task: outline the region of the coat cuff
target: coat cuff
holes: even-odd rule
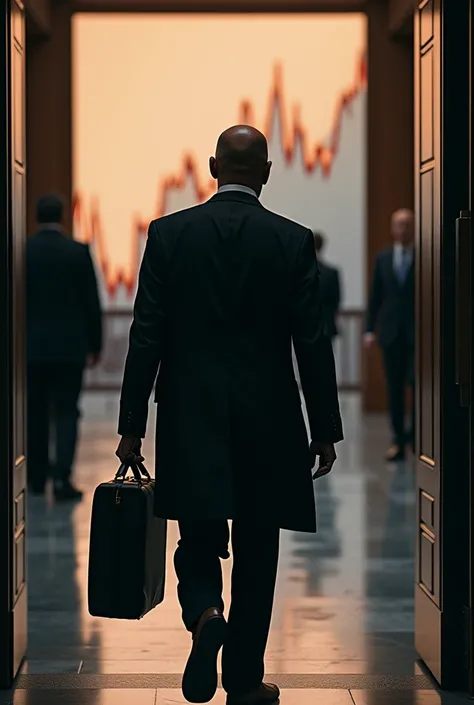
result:
[[[146,434],[147,419],[147,415],[137,414],[130,410],[125,410],[121,409],[119,418],[118,433],[121,436],[126,436],[136,438],[144,438]]]
[[[322,421],[317,421],[310,423],[311,437],[313,442],[338,443],[344,439],[342,420],[340,414],[330,414]]]

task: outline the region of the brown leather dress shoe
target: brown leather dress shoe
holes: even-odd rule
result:
[[[227,697],[227,705],[269,705],[278,701],[280,696],[280,691],[277,685],[271,684],[261,683],[261,685],[253,692],[243,695],[238,695],[238,696],[229,694]]]
[[[226,621],[221,610],[217,608],[209,608],[201,616],[193,632],[193,645],[184,673],[182,681],[182,691],[186,700],[193,703],[203,703],[208,702],[214,697],[217,687],[217,656],[224,642],[227,628]]]

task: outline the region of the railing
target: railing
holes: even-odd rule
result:
[[[86,387],[87,391],[102,392],[118,392],[121,386],[124,364],[128,346],[128,338],[132,315],[131,311],[127,310],[107,311],[104,317],[104,348],[101,364],[96,368],[87,372]],[[335,341],[334,349],[340,391],[361,390],[361,343],[363,328],[363,312],[358,310],[347,310],[342,312],[339,317],[339,328],[340,334]]]
[[[333,342],[333,346],[339,391],[360,391],[362,387],[361,349],[364,315],[362,311],[356,310],[341,311],[338,317],[338,335]],[[300,381],[296,359],[293,353],[293,360],[296,379],[300,386]]]
[[[97,392],[118,392],[121,388],[125,360],[128,348],[128,340],[132,316],[132,310],[113,310],[105,312],[103,321],[104,329],[104,343],[101,363],[94,369],[87,371],[85,390]]]
[[[360,391],[362,387],[362,349],[361,345],[364,328],[365,313],[360,310],[345,310],[340,313],[338,322],[339,334],[334,343],[334,350],[338,382],[341,391]]]

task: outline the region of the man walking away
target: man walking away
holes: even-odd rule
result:
[[[222,134],[209,167],[219,186],[217,194],[206,203],[152,222],[142,264],[122,390],[117,456],[124,462],[139,454],[147,423],[148,402],[158,368],[155,515],[179,521],[180,539],[174,559],[184,623],[194,640],[183,678],[183,694],[190,702],[208,702],[217,688],[217,655],[223,643],[223,683],[229,705],[254,705],[278,700],[278,687],[264,683],[264,656],[271,619],[278,558],[280,529],[315,532],[315,507],[311,472],[317,455],[321,456],[318,477],[330,471],[336,457],[333,443],[343,439],[331,342],[326,335],[319,291],[318,268],[311,231],[264,208],[258,198],[270,175],[267,143],[263,134],[248,126],[235,126]],[[233,557],[232,598],[227,622],[223,614],[221,559],[229,558],[229,519],[233,519],[232,532]],[[292,337],[297,356],[313,441],[310,449],[292,364]]]
[[[376,259],[368,310],[365,339],[365,346],[370,349],[376,342],[375,332],[378,327],[378,341],[382,349],[388,390],[390,417],[393,436],[393,442],[386,454],[386,461],[404,460],[406,444],[413,446],[414,438],[414,268],[413,242],[414,220],[412,210],[400,209],[393,213],[391,221],[391,230],[394,243],[392,247],[380,253]],[[412,391],[412,406],[411,425],[407,433],[405,429],[405,393],[408,384]]]
[[[322,260],[322,254],[325,244],[325,236],[320,232],[313,232],[316,253],[318,258],[320,273],[320,292],[322,305],[327,328],[327,333],[331,339],[335,338],[338,334],[337,321],[337,315],[340,308],[341,300],[341,291],[339,270],[335,267],[331,266]]]
[[[61,197],[51,195],[40,198],[37,207],[38,232],[27,240],[27,344],[28,482],[30,491],[35,494],[43,494],[48,476],[53,477],[55,497],[59,500],[79,500],[83,495],[71,482],[77,435],[79,414],[78,405],[86,362],[93,366],[99,361],[102,343],[102,320],[95,271],[88,247],[71,239],[62,227],[64,205]],[[49,457],[52,444],[54,448],[53,458]]]

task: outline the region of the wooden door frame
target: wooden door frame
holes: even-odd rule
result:
[[[367,126],[366,277],[366,298],[368,302],[374,265],[377,254],[391,245],[390,222],[392,213],[399,208],[414,208],[414,200],[413,77],[413,50],[412,27],[413,17],[400,10],[396,24],[399,31],[395,36],[389,32],[390,22],[396,22],[389,6],[373,1],[368,7],[368,87]],[[386,382],[380,350],[376,349],[363,356],[363,412],[383,412],[387,410]],[[389,433],[387,420],[387,438]]]
[[[474,405],[471,404],[470,413],[470,446],[469,501],[470,510],[469,517],[469,597],[468,615],[469,649],[468,681],[468,692],[471,698],[474,698]],[[474,69],[473,65],[474,55],[474,15],[473,0],[469,0],[470,23],[469,66],[470,64],[469,99],[471,113],[470,122],[469,177],[470,175],[469,202],[469,208],[471,215],[471,240],[473,235],[472,228],[472,214],[474,203],[474,163],[472,129],[472,102],[474,94]],[[471,325],[471,336],[470,359],[471,371],[471,400],[474,399],[474,325]],[[471,297],[474,292],[474,247],[471,246]]]
[[[8,334],[10,325],[8,312],[9,284],[10,271],[8,253],[8,241],[10,210],[10,131],[9,108],[9,85],[10,49],[9,41],[10,21],[8,4],[4,4],[4,13],[1,18],[0,34],[2,43],[0,49],[2,56],[3,69],[0,76],[0,99],[2,107],[0,118],[0,162],[2,171],[0,185],[0,213],[2,217],[1,230],[6,235],[2,239],[2,249],[0,257],[0,325],[3,332]],[[0,638],[0,662],[6,666],[7,672],[11,670],[10,615],[11,594],[10,579],[12,568],[11,562],[10,535],[11,513],[8,509],[11,503],[2,501],[2,506],[0,514],[0,564],[9,578],[0,582]],[[0,422],[3,436],[0,445],[0,467],[8,469],[2,483],[2,494],[9,498],[11,490],[11,469],[10,432],[11,427],[10,408],[10,388],[9,379],[10,365],[7,335],[3,334],[0,343]],[[0,688],[9,686],[0,675]]]
[[[24,293],[25,279],[23,267],[24,257],[25,202],[24,186],[25,180],[24,87],[25,21],[24,6],[21,0],[8,0],[4,5],[6,14],[2,19],[2,52],[6,59],[5,70],[2,74],[2,95],[5,99],[5,107],[2,113],[2,179],[1,210],[5,219],[2,225],[2,237],[0,313],[3,334],[0,349],[0,397],[2,401],[1,421],[4,437],[0,446],[0,465],[4,470],[0,503],[0,562],[7,579],[0,582],[0,633],[3,638],[0,642],[0,688],[8,688],[19,669],[26,651],[27,639],[26,482],[25,373],[25,347]]]
[[[72,12],[101,13],[211,13],[227,14],[249,13],[253,14],[282,12],[289,13],[333,13],[365,12],[368,0],[204,0],[73,0]]]
[[[417,235],[416,289],[417,370],[416,383],[417,431],[416,435],[417,513],[415,615],[415,637],[417,650],[439,683],[446,689],[467,689],[467,608],[469,591],[468,559],[469,515],[469,438],[468,409],[461,406],[459,389],[456,385],[456,284],[460,279],[456,266],[455,227],[460,210],[468,207],[468,126],[468,23],[463,12],[468,8],[464,2],[454,5],[447,0],[419,0],[415,27],[417,47],[415,58],[416,77],[415,151]]]

